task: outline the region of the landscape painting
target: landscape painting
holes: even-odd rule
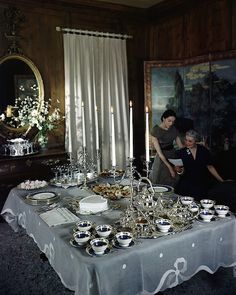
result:
[[[169,108],[176,111],[178,118],[185,122],[192,121],[194,127],[199,133],[202,139],[210,147],[214,150],[223,148],[225,140],[229,141],[232,146],[236,144],[236,84],[236,59],[232,58],[227,58],[219,60],[203,60],[206,58],[198,58],[199,63],[181,62],[163,62],[157,61],[145,62],[145,104],[150,108],[150,128],[160,123],[160,118],[163,111]]]

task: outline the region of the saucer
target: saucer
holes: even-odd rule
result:
[[[161,235],[167,235],[171,233],[173,233],[174,230],[173,227],[171,227],[166,231],[160,231],[158,228],[158,234]]]
[[[196,219],[199,221],[205,223],[209,223],[213,221],[216,221],[217,220],[216,216],[213,216],[211,220],[207,221],[209,220],[206,220],[202,219],[200,216]]]
[[[120,245],[118,241],[115,239],[113,239],[112,242],[113,246],[120,249],[124,249],[129,248],[133,246],[135,245],[133,244],[135,244],[133,240],[132,240],[128,246],[124,246]]]
[[[69,239],[71,240],[69,241],[71,245],[72,246],[76,248],[85,248],[87,246],[87,242],[83,244],[79,244],[72,238],[73,239]]]
[[[95,257],[100,257],[108,254],[108,252],[109,254],[111,250],[108,246],[106,249],[102,254],[96,254],[94,251],[91,246],[87,246],[89,247],[86,247],[86,251],[88,255]]]
[[[231,216],[229,212],[225,215],[222,215],[216,214],[216,217],[220,218],[224,218],[229,217]]]

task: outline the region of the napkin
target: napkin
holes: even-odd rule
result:
[[[79,219],[79,218],[66,208],[55,208],[51,210],[40,214],[39,216],[47,223],[49,227],[65,224],[77,222]]]
[[[182,159],[170,159],[170,158],[167,160],[175,166],[183,166],[183,164]]]

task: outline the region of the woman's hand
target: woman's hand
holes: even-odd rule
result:
[[[184,167],[182,166],[175,166],[175,171],[176,171],[178,175],[182,175],[184,171]]]
[[[169,169],[170,173],[172,178],[175,178],[176,174],[173,168],[170,166]]]

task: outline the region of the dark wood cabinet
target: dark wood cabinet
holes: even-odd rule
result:
[[[0,157],[0,209],[1,209],[5,201],[10,190],[21,182],[27,179],[34,180],[49,180],[53,177],[53,173],[51,170],[51,166],[57,163],[63,162],[67,161],[67,155],[64,150],[52,149],[47,149],[49,150],[41,151],[36,154],[32,155],[16,157]]]

